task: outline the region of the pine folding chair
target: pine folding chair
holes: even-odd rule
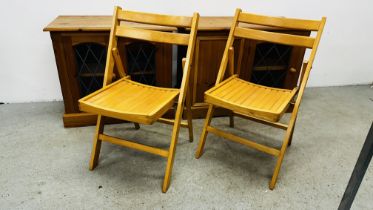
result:
[[[91,171],[97,166],[100,152],[101,142],[104,141],[142,151],[161,156],[167,159],[165,174],[162,190],[165,193],[169,187],[179,130],[180,126],[189,128],[189,137],[191,142],[193,140],[191,107],[190,103],[186,102],[187,122],[182,121],[182,115],[187,92],[187,85],[189,80],[191,64],[193,56],[199,17],[199,13],[194,13],[193,17],[175,16],[136,12],[123,10],[119,7],[115,7],[110,35],[105,72],[104,77],[103,88],[79,100],[80,109],[83,111],[97,114],[98,117],[89,167]],[[183,60],[183,76],[180,88],[164,88],[146,85],[131,80],[129,76],[127,75],[117,48],[117,42],[119,37],[162,43],[188,46],[186,57]],[[152,124],[157,121],[173,125],[171,140],[168,150],[145,145],[111,136],[104,134],[104,117],[109,117],[134,122],[137,129],[140,129],[139,124]],[[145,27],[148,29],[142,29],[133,27],[127,22],[132,22],[150,25],[154,26],[181,27],[190,29],[190,33],[186,34],[176,33],[167,31],[153,30],[154,27]],[[174,119],[167,119],[161,117],[177,102],[176,114]],[[116,66],[120,79],[112,83],[114,65]],[[122,21],[126,21],[125,25]]]
[[[200,140],[196,153],[197,160],[202,155],[206,139],[208,133],[212,133],[219,136],[234,142],[240,143],[257,150],[277,157],[277,162],[269,187],[272,190],[275,186],[282,162],[287,148],[291,142],[298,111],[310,72],[314,60],[326,19],[324,16],[320,21],[295,19],[265,16],[241,12],[241,10],[237,9],[232,24],[219,70],[215,86],[205,92],[205,100],[209,105],[208,110]],[[247,39],[280,44],[302,47],[310,50],[310,53],[308,62],[304,62],[301,71],[298,86],[292,90],[268,87],[256,84],[240,79],[234,72],[234,55],[233,42],[235,38],[242,39]],[[263,123],[286,131],[281,148],[274,148],[261,144],[255,142],[221,130],[210,125],[213,113],[215,107],[222,107],[226,109],[231,110],[233,114],[241,117]],[[243,27],[241,23],[246,23],[279,28],[304,30],[316,32],[316,37],[286,34],[280,30],[275,32],[271,32],[260,29],[251,29]],[[288,124],[278,122],[290,106],[293,106],[290,119]],[[227,64],[229,67],[229,77],[224,80]],[[233,120],[232,115],[229,120]],[[230,122],[231,126],[235,123]]]

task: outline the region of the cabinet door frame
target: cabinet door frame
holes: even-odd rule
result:
[[[52,32],[50,33],[52,41],[55,57],[59,78],[64,104],[64,113],[67,114],[76,113],[80,113],[79,108],[76,100],[80,99],[79,92],[79,86],[77,82],[74,78],[76,73],[76,62],[73,51],[73,45],[81,43],[91,42],[96,43],[98,38],[101,43],[105,40],[105,36],[108,39],[109,34],[104,32],[91,32],[87,33],[79,32]]]

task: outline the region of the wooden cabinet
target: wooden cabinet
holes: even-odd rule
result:
[[[102,78],[105,66],[106,53],[111,21],[111,16],[59,16],[43,30],[49,31],[51,35],[65,108],[65,113],[63,117],[65,127],[92,125],[96,123],[96,116],[91,114],[79,112],[78,99],[102,87]],[[250,40],[235,40],[235,67],[241,78],[260,84],[291,89],[296,86],[305,50],[301,48],[284,46],[276,44],[254,42]],[[193,116],[197,118],[205,116],[207,105],[203,102],[204,92],[214,85],[230,27],[231,17],[201,17],[197,37],[195,57],[191,74],[190,83]],[[174,84],[179,85],[182,75],[181,58],[185,56],[185,51],[183,47],[176,48],[171,45],[119,39],[119,50],[124,60],[124,64],[128,72],[134,80],[144,83],[165,87],[170,87]],[[176,62],[177,62],[176,77],[172,78],[172,56],[177,48]],[[292,34],[309,34],[309,31],[288,31]],[[226,114],[225,110],[221,109],[216,112],[217,116]],[[253,28],[261,26],[246,25]],[[166,30],[185,30],[170,28]],[[271,27],[267,30],[276,30]]]

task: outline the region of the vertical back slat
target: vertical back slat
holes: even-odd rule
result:
[[[180,91],[180,95],[178,103],[183,103],[185,99],[186,89],[187,84],[189,84],[190,71],[192,64],[192,63],[194,56],[196,38],[199,18],[199,14],[198,13],[194,13],[192,22],[190,35],[187,52],[186,55],[186,59],[183,68],[183,77],[181,83]]]
[[[228,58],[228,54],[229,48],[233,45],[234,37],[234,31],[238,24],[238,19],[240,12],[241,14],[241,9],[236,9],[235,15],[233,19],[230,31],[226,45],[223,55],[223,57],[220,65],[216,82],[216,85],[220,83],[223,79],[225,74],[225,71],[227,66]]]
[[[115,35],[116,28],[119,24],[119,22],[117,18],[118,14],[118,13],[121,9],[121,8],[116,6],[114,9],[114,13],[113,16],[111,29],[109,38],[109,42],[107,54],[105,70],[104,74],[103,85],[104,87],[109,84],[111,83],[113,75],[114,61],[113,63],[112,49],[116,47],[117,45],[117,38]]]

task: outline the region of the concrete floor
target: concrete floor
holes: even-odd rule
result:
[[[59,102],[0,105],[0,209],[336,209],[338,206],[373,118],[373,90],[367,86],[348,86],[350,87],[308,88],[302,104],[294,136],[293,145],[288,149],[275,191],[268,190],[268,184],[276,161],[273,157],[211,135],[208,136],[205,153],[198,161],[193,157],[201,130],[202,120],[194,120],[195,142],[188,143],[186,129],[181,130],[170,188],[166,194],[161,193],[161,189],[166,161],[160,157],[105,143],[103,145],[99,166],[93,171],[88,171],[88,164],[94,127],[63,128],[61,116],[63,112],[63,104]],[[106,132],[156,146],[167,147],[171,131],[171,126],[157,123],[153,126],[144,126],[138,131],[133,130],[133,124],[112,125],[107,127]],[[237,134],[257,139],[261,142],[271,145],[280,145],[283,132],[263,125],[236,118],[236,129],[227,128],[228,118],[215,118],[213,124],[223,129],[232,130]],[[373,168],[371,163],[353,205],[353,209],[373,209]]]

